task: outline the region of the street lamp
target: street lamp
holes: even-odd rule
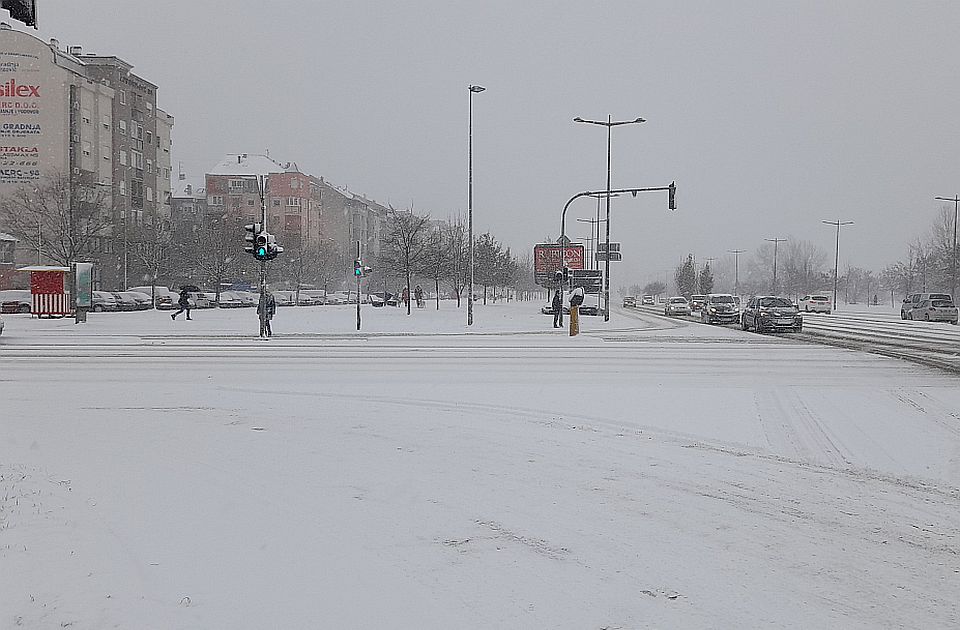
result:
[[[833,308],[837,309],[837,297],[838,275],[839,252],[840,228],[845,225],[851,225],[855,223],[852,221],[841,221],[838,217],[838,221],[833,221],[823,220],[822,223],[835,226],[837,227],[836,240],[835,267],[834,287],[833,294]]]
[[[633,120],[623,121],[613,121],[609,114],[607,121],[586,120],[579,117],[574,118],[574,122],[604,126],[608,130],[607,145],[607,169],[606,192],[606,227],[606,250],[604,280],[604,322],[609,321],[610,311],[609,304],[610,246],[610,200],[611,178],[611,134],[613,126],[644,123],[645,119],[639,117]]]
[[[739,256],[741,253],[745,253],[746,250],[739,249],[727,250],[735,255],[735,295],[740,295],[739,286]]]
[[[953,237],[952,281],[952,290],[951,294],[956,301],[957,297],[957,265],[958,261],[957,254],[957,230],[958,210],[960,210],[960,195],[956,195],[953,199],[938,196],[934,199],[945,201],[954,201],[955,205],[955,211]]]
[[[764,241],[773,242],[774,244],[774,255],[773,278],[773,286],[772,293],[777,294],[777,269],[778,247],[779,242],[786,242],[787,239],[781,238],[768,238]]]
[[[472,99],[474,94],[484,91],[487,88],[477,85],[469,85],[468,90],[469,129],[468,136],[468,228],[469,250],[469,285],[468,304],[467,325],[473,325],[474,264],[473,214],[472,200],[473,196],[472,165]]]

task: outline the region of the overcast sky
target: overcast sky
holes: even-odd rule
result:
[[[678,211],[669,212],[665,193],[613,200],[612,240],[623,242],[624,261],[614,268],[613,285],[661,274],[689,251],[699,258],[720,257],[733,247],[753,251],[767,238],[789,236],[814,241],[832,254],[834,232],[819,221],[836,217],[857,222],[842,235],[841,262],[877,269],[903,255],[907,240],[926,231],[939,207],[933,196],[960,193],[960,2],[870,1],[589,2],[417,0],[385,2],[134,0],[38,0],[42,37],[125,58],[144,77],[160,86],[158,104],[175,117],[174,158],[190,175],[201,175],[229,152],[262,152],[380,201],[444,217],[467,208],[468,84],[477,83],[488,89],[474,97],[474,212],[477,231],[489,230],[516,251],[529,251],[535,242],[558,236],[560,208],[575,192],[605,187],[606,130],[573,122],[573,118],[647,119],[647,123],[613,129],[613,187],[678,185]],[[571,207],[569,234],[587,233],[571,219],[596,216],[596,202],[584,199]]]

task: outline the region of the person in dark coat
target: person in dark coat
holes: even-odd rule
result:
[[[171,318],[175,320],[177,315],[186,311],[186,320],[191,320],[190,311],[191,311],[190,300],[187,290],[184,287],[180,292],[178,301],[179,309],[176,313],[171,314]]]
[[[556,289],[552,302],[552,306],[554,317],[554,328],[563,328],[563,307],[561,293],[559,289]]]
[[[264,320],[265,324],[265,331],[268,336],[272,336],[271,321],[276,312],[276,303],[275,298],[271,292],[267,292],[265,300],[261,299],[258,305],[258,315],[266,313]]]
[[[424,308],[423,291],[420,285],[416,285],[414,293],[416,302],[418,308]]]

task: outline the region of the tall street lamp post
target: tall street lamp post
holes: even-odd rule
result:
[[[835,266],[833,297],[833,309],[837,308],[838,269],[839,257],[840,227],[847,225],[851,225],[855,223],[852,221],[841,221],[838,217],[837,221],[833,221],[823,220],[822,223],[837,227],[836,236]]]
[[[610,206],[611,174],[611,134],[613,126],[644,123],[645,119],[639,117],[633,120],[623,121],[612,121],[610,114],[607,121],[586,120],[579,117],[574,118],[574,122],[598,125],[606,127],[608,132],[607,143],[607,168],[606,191],[606,211],[605,215],[606,223],[606,250],[604,278],[604,322],[609,321],[610,314],[609,301],[610,251]]]
[[[747,250],[737,249],[729,250],[729,253],[733,253],[735,256],[735,295],[740,295],[739,284],[739,255],[745,252]]]
[[[957,230],[958,210],[960,210],[960,195],[956,195],[953,199],[938,196],[934,199],[945,201],[954,201],[955,205],[955,213],[953,229],[953,245],[952,268],[952,290],[951,294],[956,301],[958,297],[957,294],[958,279],[957,274],[958,269],[957,246]]]
[[[484,91],[484,87],[477,85],[468,86],[469,113],[468,152],[468,228],[469,250],[469,287],[468,302],[467,325],[473,325],[474,263],[473,215],[473,208],[472,204],[473,194],[472,167],[472,99],[474,94]]]
[[[777,268],[778,250],[778,246],[779,242],[784,242],[788,239],[782,238],[768,238],[764,240],[774,243],[774,254],[773,277],[773,286],[772,293],[777,294]]]

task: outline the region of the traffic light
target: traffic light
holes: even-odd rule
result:
[[[275,242],[275,237],[271,234],[267,234],[267,245],[266,260],[271,260],[275,259],[278,255],[284,251],[283,247],[279,245]]]
[[[254,245],[256,239],[256,235],[261,232],[261,225],[258,223],[244,225],[244,228],[247,233],[245,235],[245,242],[248,243],[243,249],[248,253],[255,254]]]
[[[355,259],[354,264],[354,275],[359,278],[363,276],[363,267],[361,259]]]
[[[669,206],[668,206],[670,210],[676,210],[676,186],[675,181],[670,184],[668,188],[669,192]]]
[[[0,3],[0,8],[8,10],[12,19],[18,20],[28,26],[37,28],[36,13],[36,4],[35,0],[3,0]]]
[[[268,260],[269,252],[269,233],[262,231],[255,235],[255,242],[253,254],[256,259],[261,261]]]

